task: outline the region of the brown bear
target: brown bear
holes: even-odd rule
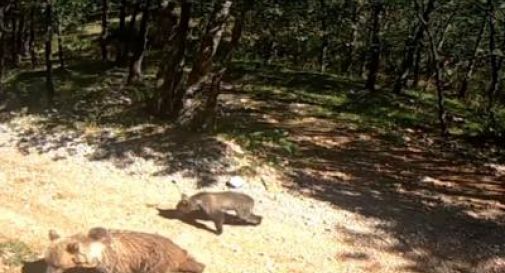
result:
[[[88,234],[79,233],[62,239],[52,229],[49,233],[51,244],[46,251],[45,260],[48,266],[47,273],[61,273],[69,269],[80,268],[95,269],[99,272],[110,273],[159,273],[180,272],[199,273],[203,272],[205,266],[194,259],[183,249],[167,238],[153,234],[129,231],[109,230],[99,227],[89,229]]]

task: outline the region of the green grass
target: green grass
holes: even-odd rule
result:
[[[344,78],[334,75],[296,71],[277,66],[269,66],[265,67],[255,63],[235,62],[231,71],[231,81],[241,84],[241,90],[257,100],[264,102],[263,112],[281,114],[287,111],[279,106],[297,103],[311,105],[310,112],[302,114],[306,117],[325,118],[336,122],[342,127],[358,131],[378,133],[385,140],[395,144],[404,144],[405,129],[419,131],[439,137],[437,98],[435,91],[407,90],[402,96],[394,95],[391,90],[386,89],[371,93],[362,89],[363,82]],[[269,161],[276,162],[278,156],[294,156],[300,148],[290,135],[291,130],[277,131],[276,126],[283,126],[282,121],[277,125],[256,124],[252,121],[242,120],[234,123],[221,125],[220,132],[238,141],[246,148],[253,153],[261,155]],[[465,102],[448,95],[445,102],[448,114],[457,118],[457,122],[449,121],[449,131],[453,137],[479,136],[484,132],[486,125],[486,118],[483,114],[482,99],[479,104],[474,101]],[[505,109],[501,108],[496,112],[501,128],[505,128]],[[284,114],[289,117],[292,113]]]
[[[267,128],[250,128],[250,130],[244,130],[236,129],[228,130],[221,128],[219,135],[225,138],[233,139],[248,151],[254,151],[253,154],[260,155],[268,162],[276,165],[280,163],[279,156],[296,156],[299,148],[297,144],[290,139],[289,132],[286,130],[275,128],[265,129]]]
[[[362,83],[333,75],[316,73],[294,71],[280,67],[269,67],[263,68],[243,62],[237,62],[234,67],[235,73],[233,77],[244,82],[244,90],[257,99],[277,101],[288,103],[303,103],[319,106],[314,116],[333,118],[346,122],[353,123],[363,129],[388,130],[415,127],[437,129],[437,98],[434,92],[415,90],[407,90],[405,96],[397,96],[387,89],[372,94],[362,90]],[[480,132],[485,125],[482,119],[482,101],[477,108],[472,100],[469,105],[455,98],[446,98],[447,113],[464,119],[464,125],[452,123],[450,130],[457,134],[474,134]],[[499,120],[504,123],[505,110],[501,108],[497,114]]]
[[[438,134],[437,102],[436,93],[417,90],[407,90],[403,96],[397,96],[387,89],[372,93],[363,91],[363,81],[359,79],[351,79],[331,74],[294,70],[281,65],[263,66],[260,62],[242,61],[235,61],[229,71],[229,81],[241,85],[241,90],[257,100],[264,101],[268,108],[262,110],[288,115],[293,115],[283,109],[279,109],[279,105],[302,104],[310,105],[310,111],[303,113],[305,117],[323,118],[332,120],[349,129],[365,132],[375,132],[394,142],[402,141],[402,129],[421,129],[426,133]],[[127,111],[115,105],[107,105],[101,109],[95,109],[111,90],[118,90],[125,79],[126,68],[119,69],[103,64],[98,58],[98,46],[94,40],[99,33],[99,22],[93,22],[79,27],[76,31],[65,35],[65,50],[69,59],[67,70],[55,69],[55,84],[57,91],[57,98],[64,109],[71,111],[76,104],[85,102],[86,113],[78,113],[87,122],[103,123],[108,122],[118,126],[129,126],[146,120],[146,116],[133,111]],[[277,161],[277,155],[295,156],[299,148],[288,130],[282,129],[282,124],[275,125],[256,124],[250,120],[232,120],[219,125],[218,133],[236,140],[249,150],[258,153],[267,153],[270,161]],[[463,118],[464,123],[449,123],[449,133],[458,136],[477,136],[483,133],[486,123],[482,113],[485,102],[482,98],[476,97],[465,103],[455,98],[448,98],[446,102],[448,112],[452,115]],[[45,75],[43,70],[30,71],[16,70],[5,81],[6,90],[15,92],[28,107],[30,112],[44,110],[44,105],[40,105],[45,93]],[[151,50],[145,61],[145,72],[147,76],[143,82],[124,89],[133,103],[139,105],[151,96],[154,84],[154,78],[159,62],[159,52]],[[501,128],[505,128],[505,108],[500,108],[497,113]],[[113,27],[117,27],[117,21],[113,21]],[[106,113],[97,113],[105,109]]]

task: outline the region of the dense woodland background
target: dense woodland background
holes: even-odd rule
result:
[[[341,78],[363,81],[355,91],[366,90],[371,93],[390,93],[396,96],[410,96],[414,105],[418,96],[435,94],[437,114],[435,118],[442,136],[451,134],[502,138],[504,129],[504,95],[502,91],[503,73],[502,67],[505,44],[505,6],[498,0],[444,1],[436,0],[414,1],[329,1],[166,1],[150,0],[120,1],[49,0],[45,1],[4,1],[0,12],[2,23],[1,31],[0,68],[4,86],[8,76],[22,68],[40,69],[45,64],[46,82],[46,99],[49,104],[59,100],[60,88],[55,83],[53,69],[64,69],[79,58],[101,58],[103,64],[129,68],[125,83],[129,85],[145,82],[151,83],[151,87],[137,92],[137,100],[151,115],[172,121],[181,126],[197,130],[215,128],[218,95],[222,87],[223,79],[237,70],[237,64],[247,64],[249,69],[271,68],[276,69],[285,68],[331,74]],[[85,24],[93,21],[100,24],[100,37],[88,37],[76,35]],[[156,70],[154,79],[143,76],[146,65]],[[448,104],[455,104],[466,113],[448,108]]]

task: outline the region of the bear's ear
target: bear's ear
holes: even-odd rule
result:
[[[108,230],[102,227],[96,227],[91,229],[90,229],[88,233],[88,237],[93,240],[96,241],[108,242],[110,239],[110,235]]]
[[[60,236],[54,229],[50,229],[48,234],[50,241],[54,241],[60,238]]]

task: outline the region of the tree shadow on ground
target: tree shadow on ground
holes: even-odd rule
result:
[[[470,162],[456,154],[430,148],[421,141],[414,140],[404,146],[376,135],[359,139],[360,133],[352,130],[325,128],[314,122],[308,126],[286,126],[288,120],[294,117],[289,113],[283,121],[277,113],[279,122],[287,132],[285,137],[297,148],[295,153],[286,152],[277,145],[255,146],[255,154],[267,160],[281,156],[285,159],[282,168],[292,181],[285,186],[291,190],[302,193],[306,196],[330,203],[337,207],[383,222],[375,228],[392,235],[400,242],[389,249],[380,249],[393,253],[403,253],[415,264],[409,269],[418,272],[468,272],[478,263],[494,257],[505,255],[505,177],[493,173],[479,162]],[[254,118],[246,124],[263,125],[262,132],[270,132],[276,124],[255,123]],[[361,240],[373,241],[373,234],[361,234]]]
[[[245,138],[244,144],[256,143],[248,149],[259,157],[269,161],[273,158],[283,157],[282,168],[291,181],[285,184],[288,189],[322,201],[329,202],[338,208],[350,211],[379,222],[375,229],[385,232],[399,241],[386,249],[372,244],[375,234],[361,233],[337,228],[335,232],[348,233],[352,242],[367,241],[371,248],[392,253],[400,253],[413,263],[397,270],[440,273],[453,272],[471,272],[476,265],[497,256],[505,258],[505,175],[493,172],[483,161],[470,156],[463,157],[458,153],[439,145],[433,133],[437,131],[433,123],[422,123],[431,119],[431,113],[421,113],[401,123],[401,115],[409,115],[409,105],[415,104],[406,97],[397,98],[386,94],[368,94],[352,96],[333,108],[334,114],[345,112],[359,115],[364,125],[374,124],[373,119],[390,123],[390,127],[363,128],[342,126],[339,119],[327,120],[290,107],[295,103],[304,104],[308,107],[327,105],[295,96],[287,100],[285,92],[297,92],[288,88],[280,92],[274,89],[260,89],[261,97],[253,87],[247,100],[242,94],[236,94],[242,103],[230,104],[221,122],[223,129],[236,138]],[[281,128],[284,132],[279,139],[263,137]],[[282,142],[290,142],[294,151],[282,149]],[[399,118],[380,116],[395,110]],[[393,133],[401,135],[400,141],[387,137]],[[410,133],[404,132],[405,128],[413,128]],[[236,124],[252,125],[242,127]]]
[[[44,102],[44,73],[39,71],[21,73],[7,83],[7,91],[10,97],[2,115],[2,121],[7,121],[30,114],[36,120],[32,122],[33,127],[23,128],[23,124],[18,125],[19,140],[15,145],[23,152],[52,153],[55,160],[62,159],[70,155],[83,154],[90,160],[103,160],[112,161],[116,167],[124,169],[133,168],[138,159],[153,161],[152,175],[163,176],[180,172],[184,175],[197,177],[199,187],[207,186],[216,182],[216,176],[228,173],[231,164],[226,155],[226,144],[211,135],[190,133],[175,129],[161,121],[154,120],[145,113],[143,106],[135,97],[140,93],[145,93],[152,87],[149,82],[131,87],[124,86],[126,69],[104,65],[98,61],[79,61],[74,64],[70,64],[67,70],[55,72],[55,84],[57,91],[54,104],[49,109]]]
[[[304,158],[312,158],[313,162],[291,159],[290,166],[293,170],[291,176],[293,184],[287,187],[317,199],[330,202],[339,208],[355,212],[367,217],[380,220],[385,223],[376,227],[392,235],[401,242],[388,251],[405,253],[415,264],[414,268],[408,268],[420,272],[445,272],[447,266],[455,270],[469,270],[477,263],[492,257],[505,255],[505,239],[502,235],[505,231],[505,222],[504,211],[505,205],[503,177],[498,177],[482,171],[482,167],[477,167],[445,155],[423,151],[410,152],[406,149],[399,149],[380,141],[358,141],[350,142],[338,148],[330,149],[304,143],[301,153]]]
[[[409,136],[409,140],[393,141],[371,128],[359,127],[369,122],[366,117],[380,119],[379,115],[392,111],[408,112],[410,108],[395,108],[395,97],[386,96],[372,104],[361,103],[355,96],[331,102],[305,95],[286,99],[283,94],[290,89],[278,91],[268,89],[259,97],[250,92],[222,94],[221,101],[224,110],[220,119],[220,132],[235,138],[260,160],[277,160],[285,174],[292,179],[285,187],[309,197],[331,203],[337,208],[348,210],[380,222],[375,228],[399,240],[386,249],[377,247],[381,251],[401,253],[413,263],[409,269],[415,272],[467,272],[477,263],[493,257],[505,255],[505,222],[504,177],[493,173],[481,162],[471,160],[427,142],[423,131],[404,134],[401,123],[392,122],[387,131]],[[199,178],[200,186],[207,185],[218,173],[228,171],[226,145],[213,136],[188,134],[157,123],[140,114],[130,101],[132,95],[121,88],[122,74],[115,70],[108,70],[97,78],[98,87],[94,84],[71,93],[70,101],[64,101],[72,110],[54,113],[43,111],[34,112],[45,117],[40,121],[41,131],[25,130],[17,145],[22,150],[34,150],[43,153],[61,149],[79,149],[75,142],[98,147],[88,156],[95,160],[111,160],[120,168],[131,166],[135,157],[151,160],[163,167],[156,173],[161,175],[178,171],[186,171]],[[347,232],[354,242],[362,240],[373,241],[377,235],[336,228],[335,232]],[[345,120],[333,118],[341,114],[333,111],[348,111],[357,116],[356,120]],[[324,117],[313,114],[314,106],[324,106],[331,114]],[[386,107],[378,112],[371,110],[360,113],[368,107],[381,107]],[[290,88],[311,83],[299,79]],[[95,130],[83,118],[90,118],[99,129]],[[58,134],[66,129],[73,129],[73,134]],[[320,74],[310,80],[320,82]],[[422,115],[414,124],[425,121]],[[339,94],[332,88],[326,88],[333,94]],[[77,102],[84,106],[75,111]],[[281,74],[277,84],[283,83]],[[97,109],[104,112],[97,116]],[[346,88],[347,82],[340,87]]]

